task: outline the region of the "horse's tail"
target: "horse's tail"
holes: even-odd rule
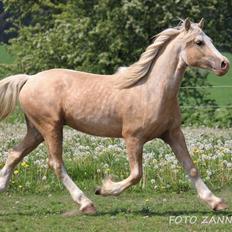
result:
[[[10,76],[0,81],[0,120],[1,120],[7,117],[15,108],[18,98],[20,91],[25,83],[26,83],[30,76],[25,74],[20,74],[18,75]]]

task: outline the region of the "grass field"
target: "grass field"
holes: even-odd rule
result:
[[[118,197],[111,197],[105,198],[93,195],[95,188],[106,175],[113,174],[118,180],[128,176],[128,164],[122,142],[117,139],[107,139],[84,135],[66,128],[64,132],[64,157],[68,172],[74,180],[96,205],[98,211],[97,215],[91,216],[79,215],[78,208],[72,201],[70,196],[64,189],[52,172],[47,170],[47,153],[45,148],[42,144],[20,164],[14,172],[8,192],[1,194],[0,209],[0,231],[21,231],[29,232],[66,231],[70,232],[75,231],[102,231],[106,232],[117,231],[129,231],[133,232],[148,231],[231,231],[232,221],[232,198],[231,193],[232,187],[231,183],[232,173],[232,134],[229,130],[211,129],[185,129],[187,144],[193,158],[200,170],[204,181],[216,192],[218,196],[223,197],[230,208],[223,212],[213,212],[205,205],[199,202],[193,190],[182,169],[168,147],[159,140],[147,144],[144,149],[144,177],[136,187],[131,188]],[[0,167],[2,167],[7,156],[7,150],[19,142],[20,138],[25,134],[25,127],[21,124],[13,124],[0,123]],[[71,210],[75,210],[74,217],[64,217],[63,213]],[[203,224],[205,218],[208,224]]]
[[[129,167],[125,149],[124,142],[119,139],[101,138],[82,134],[65,127],[64,134],[64,158],[68,172],[81,188],[87,190],[100,185],[105,176],[112,175],[115,180],[121,180],[125,178],[129,175]],[[186,129],[185,134],[188,147],[194,161],[200,170],[203,178],[210,187],[218,190],[229,185],[231,186],[232,180],[232,134],[229,130],[209,129]],[[148,143],[144,146],[143,165],[144,174],[143,178],[137,186],[130,189],[134,192],[172,192],[176,192],[187,191],[191,189],[191,185],[185,175],[184,171],[177,161],[169,146],[165,144],[160,140],[155,140]],[[58,181],[54,174],[47,166],[47,151],[44,145],[42,144],[28,156],[25,157],[23,162],[18,166],[13,175],[10,187],[11,191],[26,193],[41,193],[55,191],[59,191],[63,189],[62,185]],[[25,133],[25,127],[21,124],[12,124],[0,123],[0,168],[3,166],[7,156],[7,152],[18,143]]]
[[[62,192],[50,194],[49,196],[45,195],[32,194],[2,194],[0,205],[0,232],[7,232],[20,231],[27,232],[53,232],[66,231],[70,232],[74,231],[97,232],[122,232],[142,232],[184,231],[219,231],[217,232],[231,231],[232,223],[232,201],[231,188],[218,193],[222,197],[229,203],[230,209],[222,212],[214,212],[209,209],[197,199],[196,195],[192,193],[183,193],[179,194],[173,193],[165,194],[149,193],[125,193],[118,197],[109,197],[105,198],[96,196],[92,193],[87,194],[94,200],[98,209],[97,215],[91,216],[80,215],[75,204],[71,200],[67,193]],[[75,212],[73,216],[69,217],[65,217],[63,213],[71,210]]]
[[[221,88],[211,88],[210,91],[211,95],[210,93],[211,98],[216,100],[217,104],[221,106],[230,105],[232,106],[232,69],[231,67],[229,71],[225,76],[219,77],[215,75],[211,72],[210,73],[207,78],[208,78],[209,82],[214,86],[229,86],[231,87]],[[232,64],[232,54],[230,53],[224,53],[224,55],[230,60],[231,66]]]

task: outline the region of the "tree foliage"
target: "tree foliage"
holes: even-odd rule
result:
[[[189,17],[195,21],[200,20],[201,16],[206,18],[206,31],[215,39],[215,44],[224,49],[231,50],[230,44],[232,33],[231,25],[232,19],[230,16],[232,10],[231,1],[212,0],[206,1],[200,0],[196,1],[188,0],[183,1],[175,0],[176,1],[128,0],[113,1],[107,0],[87,0],[89,1],[79,0],[62,1],[52,0],[29,1],[23,0],[4,0],[6,10],[12,14],[10,20],[18,30],[19,36],[11,41],[13,49],[17,55],[17,63],[22,71],[32,73],[37,72],[43,69],[58,67],[62,67],[85,70],[90,72],[107,73],[112,73],[118,66],[130,64],[137,60],[142,52],[149,43],[150,37],[168,27],[177,25],[178,17],[182,18]]]

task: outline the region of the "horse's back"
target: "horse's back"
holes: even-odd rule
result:
[[[24,102],[27,99],[32,100],[36,100],[46,98],[48,102],[54,99],[58,102],[62,100],[74,90],[78,94],[81,90],[86,89],[84,90],[90,89],[91,86],[100,85],[96,83],[101,82],[101,86],[103,82],[107,85],[106,83],[108,82],[110,78],[107,79],[105,75],[99,75],[76,71],[65,69],[50,69],[52,70],[47,70],[36,74],[32,76],[27,82],[22,89],[20,93],[20,102]]]
[[[121,123],[116,101],[117,95],[117,90],[114,90],[110,81],[110,76],[99,75],[62,69],[52,69],[37,74],[31,77],[29,81],[25,85],[21,91],[19,98],[21,106],[28,117],[43,123],[46,122],[52,124],[56,123],[61,124],[67,124],[81,131],[91,134],[106,136],[121,137]]]

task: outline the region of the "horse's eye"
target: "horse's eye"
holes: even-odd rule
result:
[[[204,44],[205,43],[201,40],[197,40],[196,43],[198,46],[203,46]]]

